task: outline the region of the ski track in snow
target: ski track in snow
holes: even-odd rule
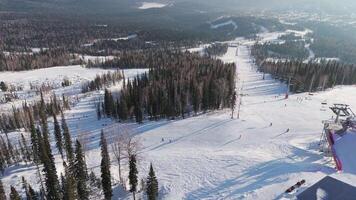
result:
[[[330,111],[321,111],[321,102],[325,101],[330,105],[334,103],[346,103],[356,110],[356,91],[354,86],[337,87],[324,92],[317,93],[311,96],[304,93],[291,95],[289,99],[284,99],[284,95],[287,89],[285,84],[275,80],[266,73],[264,81],[263,74],[259,73],[253,63],[250,54],[250,48],[255,42],[239,38],[230,43],[240,44],[236,46],[231,45],[225,55],[219,58],[226,62],[234,62],[237,66],[237,88],[242,88],[243,97],[240,115],[240,119],[230,119],[231,110],[221,110],[179,120],[171,120],[149,121],[139,125],[132,123],[117,124],[109,119],[96,120],[96,108],[92,102],[103,97],[102,92],[97,92],[83,99],[71,110],[64,112],[74,140],[79,135],[84,135],[89,144],[86,159],[89,168],[99,175],[100,171],[100,151],[98,147],[99,135],[102,128],[107,133],[108,143],[112,142],[112,136],[119,134],[122,127],[130,127],[141,141],[143,146],[139,163],[139,176],[144,179],[147,175],[149,163],[153,163],[160,186],[162,199],[263,199],[286,198],[283,192],[289,187],[302,179],[307,180],[304,188],[311,185],[327,175],[335,172],[330,158],[325,158],[318,150],[318,144],[322,127],[321,121],[332,116]],[[19,166],[7,170],[3,179],[8,192],[10,183],[21,189],[20,177],[24,176],[33,183],[37,181],[33,167]],[[281,33],[265,33],[258,35],[265,41],[276,39]],[[118,180],[117,164],[112,157],[112,176]],[[356,184],[353,175],[348,174],[343,177],[347,182]],[[62,171],[61,162],[57,154],[56,158],[58,173]],[[121,89],[119,85],[112,89]],[[127,172],[125,167],[124,175],[126,178]],[[340,173],[332,176],[344,176]],[[118,195],[113,198],[118,199]]]

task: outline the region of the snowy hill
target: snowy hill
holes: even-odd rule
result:
[[[99,174],[100,151],[98,147],[99,135],[101,129],[117,134],[122,127],[130,127],[143,144],[140,154],[139,167],[140,177],[145,178],[150,161],[154,164],[160,186],[160,192],[163,199],[260,199],[293,198],[283,194],[286,189],[302,179],[306,179],[306,183],[301,189],[311,185],[327,175],[339,176],[348,183],[356,185],[355,171],[349,170],[349,174],[336,174],[332,160],[323,156],[319,151],[318,143],[320,138],[322,127],[321,121],[331,117],[331,112],[320,103],[327,102],[329,106],[335,103],[346,103],[356,110],[356,86],[342,86],[312,95],[304,93],[291,95],[285,100],[286,85],[258,72],[252,61],[249,49],[255,42],[238,37],[230,46],[226,54],[220,58],[226,62],[235,62],[237,66],[237,87],[242,95],[240,119],[236,119],[236,115],[231,119],[231,110],[221,110],[177,120],[147,121],[143,124],[128,123],[122,124],[107,119],[96,121],[96,108],[91,101],[102,98],[103,92],[96,92],[81,99],[75,107],[65,113],[71,133],[74,138],[84,134],[89,141],[89,147],[86,153],[86,159],[89,169]],[[25,176],[35,184],[37,179],[35,167],[23,165],[7,169],[3,178],[7,192],[10,184],[21,188],[20,177]],[[264,41],[276,39],[280,33],[265,33],[260,35]],[[114,179],[118,180],[117,164],[112,157],[112,174]],[[58,173],[62,171],[60,156],[56,155]],[[118,199],[120,193],[116,191],[114,199]],[[132,71],[130,76],[134,75],[140,71]],[[120,89],[120,84],[113,89]],[[118,187],[114,186],[114,190],[118,191]]]

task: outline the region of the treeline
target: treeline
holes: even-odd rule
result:
[[[0,131],[5,133],[19,129],[29,127],[30,121],[27,114],[27,110],[33,110],[33,116],[36,121],[40,119],[39,113],[38,115],[40,109],[44,109],[44,113],[48,116],[52,116],[52,113],[58,114],[62,110],[69,109],[70,107],[68,99],[64,96],[59,100],[54,93],[51,97],[50,97],[50,101],[46,103],[41,108],[41,102],[36,102],[32,104],[28,104],[24,102],[21,107],[13,107],[12,112],[6,113],[2,113],[0,116]],[[43,97],[42,92],[40,97]]]
[[[95,75],[97,76],[93,80],[83,84],[82,87],[82,93],[85,93],[91,91],[99,90],[105,87],[110,85],[114,85],[119,81],[123,79],[124,77],[123,73],[117,70],[118,71],[113,72],[109,72],[105,74],[99,75]]]
[[[228,44],[216,43],[215,43],[210,46],[206,48],[205,47],[205,51],[204,49],[206,55],[210,57],[219,56],[220,56],[226,53],[228,48]]]
[[[268,58],[268,57],[272,58],[285,59],[291,59],[295,60],[296,59],[303,60],[307,58],[308,58],[309,54],[308,50],[305,47],[305,42],[299,41],[287,41],[284,43],[268,43],[260,44],[256,43],[252,48],[253,54],[256,56]]]
[[[339,62],[331,61],[327,62],[327,61],[305,63],[301,61],[272,62],[265,61],[258,62],[260,71],[271,74],[274,78],[282,80],[287,81],[290,76],[292,82],[291,87],[291,91],[296,92],[317,91],[322,90],[333,87],[336,85],[347,85],[356,84],[356,65],[343,64]]]
[[[85,150],[82,143],[76,139],[74,147],[70,132],[62,111],[61,112],[61,123],[57,118],[56,112],[52,112],[53,121],[55,146],[60,154],[63,161],[64,172],[58,178],[56,165],[50,139],[50,133],[47,119],[46,106],[43,98],[41,98],[40,109],[35,111],[29,108],[25,111],[30,122],[28,126],[30,134],[29,140],[22,135],[17,145],[13,143],[6,133],[6,142],[2,136],[0,138],[0,168],[3,173],[5,168],[23,162],[35,165],[40,185],[40,191],[35,191],[31,185],[22,176],[22,193],[26,194],[26,199],[35,200],[45,199],[62,200],[70,200],[74,199],[83,200],[87,200],[91,197],[98,199],[102,199],[102,195],[98,195],[102,191],[105,200],[111,200],[113,195],[111,171],[110,170],[111,164],[108,146],[104,132],[102,130],[100,139],[101,155],[101,161],[100,165],[101,173],[101,178],[97,178],[92,171],[89,175],[85,157]],[[158,198],[158,182],[151,164],[148,176],[145,180],[141,178],[141,187],[139,181],[137,165],[137,146],[133,139],[120,137],[114,142],[113,146],[116,158],[120,165],[123,159],[127,159],[129,164],[129,172],[128,179],[130,187],[129,190],[133,195],[134,199],[137,192],[145,193],[149,200],[154,200]],[[10,186],[11,190],[9,197],[13,200],[18,200],[22,198],[18,191],[12,186]],[[3,184],[0,179],[0,195],[1,199],[6,199],[6,196]],[[126,188],[122,178],[120,172],[120,183],[122,187]],[[37,114],[40,120],[36,124],[34,118]]]
[[[141,122],[146,115],[151,119],[183,117],[193,112],[196,113],[203,111],[232,107],[235,85],[235,64],[225,64],[221,61],[186,52],[176,51],[162,51],[161,56],[148,58],[148,64],[151,68],[148,73],[143,74],[125,82],[118,98],[114,98],[109,90],[105,91],[104,105],[98,105],[98,117],[104,115],[125,120],[131,118],[135,118],[137,122]]]
[[[29,70],[38,69],[56,66],[62,66],[76,64],[80,64],[81,62],[74,54],[70,54],[67,50],[63,49],[48,49],[50,50],[45,50],[38,52],[33,53],[29,52],[20,52],[6,53],[0,52],[0,71],[14,71]]]

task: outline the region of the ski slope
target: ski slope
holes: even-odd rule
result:
[[[302,189],[313,184],[326,175],[336,172],[330,158],[326,158],[317,150],[322,126],[321,121],[332,116],[330,111],[321,111],[321,102],[327,101],[330,105],[337,102],[347,103],[356,108],[356,91],[354,86],[340,87],[310,96],[306,94],[291,95],[286,101],[283,96],[287,89],[285,84],[276,81],[267,75],[263,81],[262,74],[257,72],[251,60],[249,48],[254,42],[241,39],[238,40],[240,47],[229,47],[228,52],[221,59],[227,62],[236,62],[238,71],[238,88],[242,88],[243,97],[242,102],[240,120],[230,118],[230,111],[226,110],[207,114],[192,118],[172,122],[141,134],[140,136],[144,142],[145,150],[144,166],[148,166],[148,162],[154,162],[159,180],[165,192],[164,199],[265,199],[284,198],[283,191],[303,178],[306,182]],[[356,184],[354,176],[348,174],[348,182]],[[265,38],[276,38],[273,34],[268,33]],[[161,138],[165,138],[165,142],[161,142]]]
[[[147,121],[143,124],[127,123],[121,124],[107,119],[97,120],[94,101],[101,99],[104,92],[98,92],[82,99],[78,103],[73,109],[65,113],[73,139],[84,136],[88,143],[86,155],[86,159],[89,169],[100,175],[100,151],[98,143],[101,129],[108,133],[108,141],[112,142],[112,136],[119,133],[125,127],[132,129],[134,134],[141,142],[142,148],[139,155],[139,177],[144,179],[147,175],[149,163],[153,163],[160,187],[160,194],[163,199],[186,199],[190,200],[201,199],[291,199],[294,195],[285,195],[284,191],[302,179],[306,179],[306,184],[299,189],[307,188],[328,174],[339,178],[350,184],[356,185],[356,178],[354,174],[354,169],[339,173],[335,173],[334,164],[332,160],[323,156],[318,150],[318,144],[322,128],[321,121],[329,118],[333,115],[329,110],[324,108],[320,102],[349,104],[351,108],[356,109],[356,86],[341,86],[324,92],[316,93],[312,96],[304,93],[290,95],[290,99],[284,99],[287,88],[285,84],[273,79],[267,74],[263,80],[263,74],[259,73],[252,61],[250,53],[250,48],[255,42],[239,38],[231,42],[240,44],[236,47],[229,47],[227,53],[220,58],[225,62],[234,62],[237,66],[237,78],[236,85],[242,95],[240,115],[240,119],[236,119],[237,112],[232,120],[230,110],[221,110],[183,119],[173,120]],[[34,184],[36,183],[36,169],[32,166],[23,165],[7,169],[3,178],[7,192],[10,184],[21,188],[20,176],[24,176]],[[112,172],[114,187],[114,199],[131,199],[130,194],[124,194],[116,184],[118,179],[118,173],[117,164],[112,156]],[[266,33],[259,34],[263,41],[276,40],[281,33]],[[63,169],[58,154],[56,160],[59,174]],[[124,162],[124,176],[127,177],[128,172]],[[121,89],[119,85],[111,89]]]

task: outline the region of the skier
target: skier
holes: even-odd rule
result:
[[[272,125],[272,121],[270,124],[270,127],[272,127],[273,123]]]
[[[289,127],[286,131],[286,133],[290,131]]]

